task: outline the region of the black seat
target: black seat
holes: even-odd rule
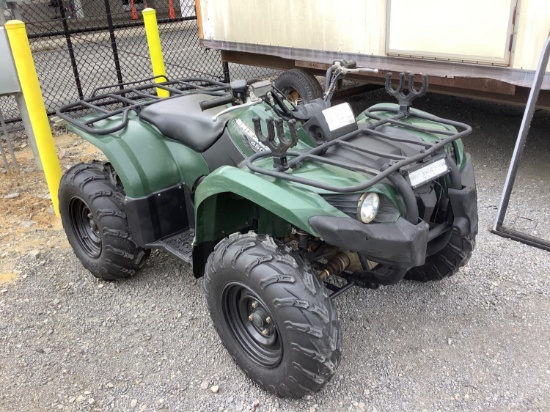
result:
[[[181,142],[187,146],[199,152],[203,152],[211,146],[222,134],[225,127],[226,119],[220,118],[215,122],[211,121],[212,116],[225,109],[225,106],[218,107],[202,111],[199,106],[200,102],[210,100],[217,97],[204,94],[192,94],[171,99],[163,100],[145,107],[139,114],[140,118],[150,123],[155,126],[167,137]]]

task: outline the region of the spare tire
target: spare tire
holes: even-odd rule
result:
[[[319,82],[312,74],[301,69],[292,69],[281,74],[275,81],[275,87],[285,95],[288,99],[294,103],[300,100],[306,103],[319,98],[323,97],[323,91]]]

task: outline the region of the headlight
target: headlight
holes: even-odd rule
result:
[[[378,212],[380,204],[380,199],[377,193],[364,193],[359,200],[358,205],[357,215],[359,220],[364,223],[369,223],[374,220]]]
[[[361,206],[369,193],[354,193],[350,194],[325,194],[321,195],[328,203],[348,216],[361,222],[363,221],[360,216]],[[372,195],[378,195],[379,202],[377,211],[374,218],[370,223],[395,223],[402,214],[397,206],[386,196],[373,192]]]

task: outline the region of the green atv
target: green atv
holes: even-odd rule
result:
[[[107,281],[130,277],[143,267],[151,249],[163,249],[192,266],[195,277],[204,276],[204,288],[213,323],[225,347],[247,375],[261,387],[280,396],[297,398],[320,390],[333,377],[341,357],[341,334],[334,299],[353,286],[372,288],[398,283],[402,278],[420,281],[440,280],[457,272],[471,257],[478,225],[476,191],[472,162],[460,139],[472,131],[468,125],[434,116],[410,107],[411,100],[427,92],[427,78],[423,76],[420,88],[415,88],[413,75],[401,75],[396,89],[386,77],[386,88],[400,104],[377,104],[355,117],[348,103],[331,106],[330,102],[338,81],[348,73],[369,70],[356,68],[354,62],[337,61],[328,69],[324,95],[306,102],[299,98],[290,99],[279,87],[289,75],[276,82],[262,81],[250,84],[241,80],[227,84],[195,77],[172,81],[166,78],[96,89],[91,97],[62,107],[58,112],[79,136],[101,149],[109,161],[78,164],[64,174],[59,191],[60,208],[64,229],[77,257],[94,276]],[[311,80],[298,73],[307,90],[321,89]],[[169,91],[170,98],[158,98],[159,89]]]

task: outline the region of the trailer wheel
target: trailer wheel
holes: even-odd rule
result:
[[[235,361],[251,379],[264,389],[282,397],[298,398],[321,390],[334,374],[339,363],[341,346],[340,326],[334,306],[321,282],[313,273],[308,263],[275,242],[273,238],[263,235],[236,233],[221,241],[210,255],[206,265],[204,285],[208,306],[214,326],[220,337],[221,341]]]
[[[320,84],[312,74],[301,69],[292,69],[281,74],[275,81],[275,87],[279,90],[291,101],[295,103],[300,99],[306,103],[321,97],[323,96],[323,91]]]
[[[65,173],[60,183],[59,196],[59,206],[63,226],[70,244],[85,268],[98,278],[111,281],[132,276],[143,266],[151,250],[140,248],[132,238],[129,232],[126,214],[124,210],[124,195],[122,187],[112,181],[105,165],[99,162],[87,163],[77,164]]]

